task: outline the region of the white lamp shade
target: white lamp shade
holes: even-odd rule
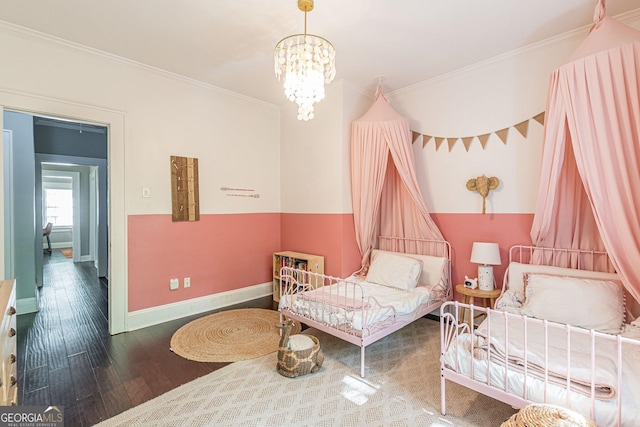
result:
[[[499,245],[497,243],[473,242],[471,257],[470,262],[485,265],[500,265],[501,261],[499,249]]]

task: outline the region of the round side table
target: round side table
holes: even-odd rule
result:
[[[458,284],[455,288],[457,292],[461,294],[463,299],[462,302],[471,305],[475,305],[475,298],[480,298],[482,301],[483,307],[494,308],[495,300],[501,293],[502,291],[499,287],[490,291],[485,291],[478,289],[473,289],[466,287],[462,284]],[[471,325],[471,319],[466,320],[468,310],[470,318],[470,309],[462,308],[462,320]],[[483,312],[476,317],[484,315]]]

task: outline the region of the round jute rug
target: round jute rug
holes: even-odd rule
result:
[[[186,359],[203,362],[232,362],[259,357],[277,351],[280,339],[280,330],[276,326],[280,321],[279,313],[273,310],[261,309],[235,309],[216,313],[195,320],[183,326],[174,333],[171,340],[171,350]],[[300,325],[297,321],[291,331],[291,335],[299,333],[301,329]]]

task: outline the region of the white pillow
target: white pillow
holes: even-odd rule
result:
[[[529,274],[527,280],[525,291],[525,299],[521,312],[526,315],[537,318],[590,329],[594,329],[604,333],[619,334],[624,324],[625,316],[625,302],[623,290],[620,285],[608,280],[597,280],[563,276],[555,276],[539,274]]]
[[[376,255],[378,253],[385,253],[412,258],[421,262],[422,264],[422,271],[417,286],[433,287],[439,283],[442,278],[443,272],[449,258],[443,257],[439,257],[427,255],[423,255],[408,253],[402,253],[379,250],[375,248],[372,252],[372,260]]]
[[[542,265],[526,264],[515,262],[510,262],[508,269],[508,288],[514,292],[524,295],[524,273],[535,273],[562,276],[578,277],[599,280],[604,280],[619,281],[619,276],[615,273],[610,273],[551,266]]]
[[[422,263],[412,258],[389,252],[378,251],[372,254],[371,262],[366,280],[369,282],[409,291],[415,289],[422,271]]]

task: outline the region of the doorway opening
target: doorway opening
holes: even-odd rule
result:
[[[74,263],[88,263],[90,267],[87,271],[94,271],[96,280],[108,285],[109,267],[108,240],[108,130],[107,126],[5,110],[3,124],[13,138],[11,142],[11,168],[5,170],[5,186],[11,186],[10,191],[5,188],[5,196],[10,193],[14,200],[4,200],[5,211],[11,210],[11,215],[5,215],[5,228],[15,232],[34,233],[30,239],[27,235],[21,241],[33,241],[36,247],[16,244],[16,237],[10,242],[5,241],[5,256],[5,263],[9,262],[4,271],[25,279],[39,289],[49,280],[44,274],[51,269],[43,267],[54,251],[68,250]],[[39,308],[36,303],[22,305],[28,313]],[[19,259],[20,263],[12,262]]]
[[[87,197],[80,192],[80,179],[82,167],[75,165],[71,165],[51,163],[41,163],[41,173],[42,197],[41,201],[43,232],[47,237],[43,243],[45,255],[51,255],[53,249],[69,250],[75,263],[80,261],[79,254],[81,250],[80,244],[82,231],[80,218],[81,211],[80,207],[82,200]],[[40,288],[44,282],[46,276],[42,282],[38,282]]]
[[[35,192],[41,192],[40,186],[36,186],[34,172],[40,175],[40,168],[36,168],[34,159],[33,124],[34,116],[53,119],[75,125],[82,124],[83,134],[88,132],[84,126],[94,125],[106,128],[108,161],[104,159],[103,167],[98,167],[98,184],[103,190],[109,205],[99,212],[102,224],[107,224],[104,241],[109,238],[104,266],[109,281],[108,294],[108,328],[111,335],[128,331],[127,292],[127,261],[126,257],[127,235],[127,218],[125,206],[125,112],[31,94],[8,92],[0,89],[0,101],[1,117],[6,140],[11,140],[13,158],[23,156],[22,149],[30,149],[30,161],[27,166],[12,170],[15,175],[25,171],[30,173],[30,177],[14,179],[14,184],[30,184],[30,190],[18,191],[12,194],[14,204],[7,200],[8,192],[4,191],[4,215],[0,216],[0,229],[6,229],[7,210],[13,210],[22,197],[30,199],[31,207],[29,224],[22,224],[26,218],[13,215],[14,234],[9,242],[5,233],[4,245],[0,245],[0,266],[6,278],[10,268],[9,262],[12,258],[14,267],[25,262],[30,266],[17,282],[17,305],[18,313],[38,310],[34,262],[35,256],[42,253],[33,245],[36,240],[42,245],[42,225],[39,219],[39,232],[35,225]],[[48,162],[80,164],[63,158]],[[7,179],[6,172],[0,176],[3,190]],[[9,124],[16,116],[24,118],[17,124]],[[31,233],[25,239],[16,234],[23,231]],[[21,248],[25,257],[14,257]],[[20,275],[14,269],[12,277]],[[107,179],[109,191],[107,196],[106,191]],[[23,122],[29,125],[22,128]],[[22,247],[29,244],[30,249]],[[75,160],[81,158],[76,154]],[[80,145],[79,149],[86,148]]]
[[[42,116],[34,116],[34,147],[36,175],[35,209],[41,215],[36,215],[36,230],[44,228],[49,221],[47,215],[49,207],[43,203],[47,199],[46,194],[51,190],[52,194],[70,189],[72,196],[71,216],[66,218],[49,218],[61,222],[53,225],[51,237],[53,247],[72,248],[73,262],[94,262],[98,277],[108,282],[108,190],[107,175],[108,153],[108,130],[106,126]],[[42,265],[37,262],[37,271],[43,271]],[[69,210],[63,210],[55,213],[69,213]],[[38,280],[39,284],[44,284],[44,280]]]

